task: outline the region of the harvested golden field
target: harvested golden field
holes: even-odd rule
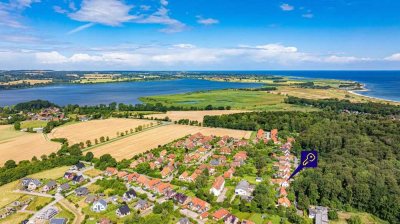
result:
[[[249,131],[234,130],[228,129],[203,127],[180,125],[167,125],[164,126],[148,130],[126,138],[101,146],[95,148],[91,150],[97,158],[98,157],[104,154],[110,154],[118,160],[129,159],[135,155],[157,147],[159,145],[163,145],[190,134],[194,134],[199,132],[205,135],[211,135],[222,136],[226,135],[237,138],[250,138],[251,132]]]
[[[151,114],[144,116],[147,118],[151,118],[151,117],[159,119],[163,119],[167,117],[173,121],[177,121],[181,119],[190,119],[188,120],[203,122],[203,120],[204,116],[208,115],[212,116],[228,114],[233,114],[238,113],[249,112],[251,111],[241,110],[209,110],[205,111],[168,111],[167,113],[159,114]]]
[[[81,122],[74,124],[60,127],[56,128],[48,135],[50,139],[55,138],[67,138],[70,144],[72,144],[89,141],[90,139],[94,144],[94,140],[99,138],[103,136],[106,137],[108,136],[111,139],[117,137],[116,132],[124,132],[131,129],[135,130],[135,128],[141,125],[148,125],[151,123],[156,124],[156,121],[152,121],[135,119],[118,119],[114,118],[112,119],[100,120],[96,120],[85,122]]]
[[[43,84],[47,84],[52,82],[52,79],[42,80],[37,80],[31,79],[33,80],[27,79],[26,80],[22,80],[7,82],[3,82],[1,83],[0,81],[0,85],[15,85],[25,83],[29,83],[30,85]]]
[[[28,176],[32,178],[43,179],[57,179],[63,177],[64,173],[69,170],[70,166],[62,166],[64,167],[59,167],[48,170],[47,170],[34,174]]]
[[[43,134],[35,133],[24,133],[12,130],[11,126],[6,126],[0,128],[0,164],[3,165],[6,161],[11,159],[17,162],[23,160],[30,160],[34,156],[39,157],[44,154],[47,155],[53,152],[56,152],[60,147],[59,143],[49,141],[45,138]]]

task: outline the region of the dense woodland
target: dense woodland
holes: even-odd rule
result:
[[[315,100],[300,98],[289,96],[285,101],[285,103],[306,106],[311,106],[323,109],[327,109],[332,110],[339,112],[346,110],[352,112],[356,112],[373,114],[388,115],[400,115],[400,106],[397,106],[389,104],[375,103],[371,102],[367,103],[353,103],[348,100],[329,99],[319,100]]]
[[[352,208],[369,212],[391,223],[400,223],[400,121],[377,114],[358,114],[339,113],[332,111],[310,113],[294,112],[260,112],[215,116],[206,116],[203,124],[207,126],[251,130],[256,130],[260,128],[267,130],[278,128],[279,130],[299,133],[296,144],[300,144],[302,149],[317,149],[320,154],[319,165],[318,169],[310,169],[303,171],[297,176],[293,186],[300,209],[306,209],[310,205],[323,205],[339,209],[348,210]],[[364,111],[374,111],[374,107],[366,110]]]

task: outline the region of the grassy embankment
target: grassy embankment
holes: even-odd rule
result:
[[[292,110],[307,111],[314,110],[312,108],[286,104],[283,102],[286,96],[282,95],[269,93],[262,91],[229,90],[217,90],[213,91],[206,91],[189,93],[172,95],[166,95],[146,97],[139,98],[140,100],[146,103],[161,103],[167,106],[180,106],[188,108],[193,106],[203,108],[209,105],[216,107],[222,106],[224,107],[231,106],[232,109],[247,110],[265,110],[269,111],[278,110]]]

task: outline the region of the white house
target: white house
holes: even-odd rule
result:
[[[92,211],[97,212],[101,212],[106,210],[107,208],[107,202],[105,200],[101,199],[93,203],[92,207],[91,208]]]
[[[212,186],[211,190],[210,188],[210,193],[214,194],[215,196],[219,196],[222,192],[224,188],[225,182],[224,178],[222,176],[218,176],[220,177],[217,177],[213,185]]]
[[[252,188],[249,183],[245,180],[243,180],[239,182],[235,189],[235,193],[236,195],[245,196],[251,196],[252,192]]]

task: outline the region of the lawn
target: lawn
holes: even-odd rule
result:
[[[205,91],[172,95],[167,95],[144,97],[140,98],[140,100],[146,103],[152,103],[150,104],[161,103],[167,106],[180,106],[188,108],[194,106],[204,108],[209,105],[216,107],[225,107],[230,106],[232,109],[247,110],[311,110],[311,108],[286,104],[283,102],[286,96],[277,94],[273,94],[262,91],[229,90],[216,90],[214,91]]]
[[[58,203],[57,202],[56,206],[59,210],[60,211],[56,216],[56,218],[64,218],[68,219],[68,223],[72,223],[73,219],[74,221],[75,215],[72,213],[67,209],[60,204]]]
[[[13,224],[20,223],[25,220],[29,218],[31,214],[27,213],[15,213],[11,215],[4,219],[1,219],[1,223],[4,224]]]
[[[37,128],[44,127],[46,126],[48,122],[47,121],[43,121],[35,120],[33,121],[25,121],[21,122],[21,129],[28,128]]]
[[[347,222],[346,220],[353,216],[358,216],[360,217],[363,224],[388,224],[388,222],[384,221],[373,215],[368,213],[358,212],[338,212],[339,220],[331,221],[330,222],[330,223],[335,224],[346,224]]]
[[[64,167],[60,167],[48,170],[34,174],[28,176],[32,178],[43,179],[52,179],[54,180],[63,177],[64,173],[71,168],[68,166],[62,166]]]
[[[44,197],[34,197],[33,201],[30,203],[26,209],[32,211],[37,211],[41,209],[43,207],[49,203],[53,200],[52,198]]]
[[[88,176],[93,178],[94,177],[101,175],[103,172],[101,170],[95,169],[90,169],[92,170],[85,171],[84,174]]]
[[[262,214],[256,213],[251,213],[241,212],[237,210],[233,210],[232,213],[233,214],[239,218],[249,220],[254,222],[257,224],[265,224],[269,222],[270,221],[274,224],[279,224],[280,222],[280,217],[276,215],[271,215],[265,214],[266,218],[264,219],[263,220]]]
[[[13,193],[12,191],[18,189],[19,181],[15,181],[4,185],[0,187],[0,208],[1,208],[7,205],[20,198],[22,195],[17,193]]]

